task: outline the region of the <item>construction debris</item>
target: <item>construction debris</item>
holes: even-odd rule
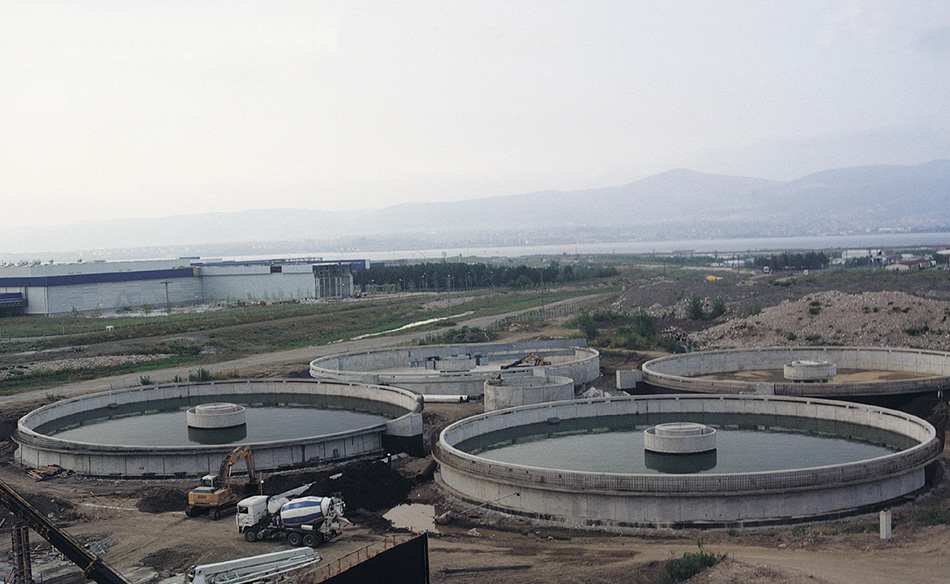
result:
[[[64,476],[69,476],[72,472],[72,471],[64,469],[56,465],[50,465],[27,470],[27,475],[37,481],[44,481],[55,477]]]

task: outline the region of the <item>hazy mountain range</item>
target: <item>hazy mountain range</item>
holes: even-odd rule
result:
[[[938,160],[915,166],[884,165],[826,170],[787,182],[701,173],[689,170],[672,170],[621,186],[577,191],[547,191],[443,203],[415,203],[362,212],[331,212],[308,209],[271,209],[151,218],[82,222],[58,227],[4,230],[0,237],[0,256],[31,253],[39,259],[56,252],[117,248],[135,249],[139,255],[231,255],[226,251],[252,242],[287,242],[293,245],[329,244],[341,248],[391,249],[387,245],[404,246],[417,240],[447,246],[464,241],[466,245],[488,245],[529,233],[532,240],[575,241],[582,235],[586,239],[725,237],[855,233],[869,230],[890,229],[918,231],[950,230],[950,160]]]

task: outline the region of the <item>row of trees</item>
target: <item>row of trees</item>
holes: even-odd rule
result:
[[[521,288],[539,285],[543,283],[564,283],[574,281],[615,276],[619,273],[615,268],[584,264],[574,264],[562,265],[555,260],[545,267],[530,267],[525,265],[501,266],[479,263],[474,264],[441,262],[401,266],[381,266],[353,272],[354,284],[361,287],[372,285],[388,286],[398,291],[419,290],[447,290],[494,287],[512,287]]]
[[[755,266],[760,269],[768,266],[772,271],[783,270],[791,270],[820,269],[826,267],[830,262],[823,252],[790,253],[784,252],[784,253],[767,257],[763,256],[756,256],[753,261]]]

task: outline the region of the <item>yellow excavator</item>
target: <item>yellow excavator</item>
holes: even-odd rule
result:
[[[236,512],[236,505],[239,498],[244,498],[244,493],[240,496],[233,491],[230,483],[232,466],[243,460],[246,465],[248,473],[248,485],[256,484],[258,492],[262,492],[262,477],[255,473],[252,453],[249,446],[243,445],[236,448],[224,457],[217,474],[210,474],[201,478],[198,487],[189,492],[186,515],[192,517],[207,514],[214,520]]]

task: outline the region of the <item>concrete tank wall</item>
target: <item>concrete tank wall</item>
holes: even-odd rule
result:
[[[338,354],[311,361],[310,372],[313,378],[358,383],[390,385],[426,395],[482,395],[484,383],[490,376],[498,373],[499,369],[491,366],[463,372],[437,371],[425,367],[428,357],[477,356],[481,365],[507,365],[530,354],[538,355],[551,362],[550,366],[522,367],[505,370],[505,376],[532,376],[537,369],[548,375],[572,378],[575,387],[580,387],[598,377],[600,373],[599,353],[595,350],[579,345],[578,338],[526,343],[490,343],[455,345],[436,345],[420,347],[386,349]]]
[[[607,398],[527,406],[483,414],[452,424],[443,431],[434,453],[440,464],[440,481],[461,498],[474,502],[492,502],[491,507],[507,512],[579,525],[636,526],[733,525],[763,523],[836,513],[881,504],[913,492],[924,486],[924,467],[940,456],[941,446],[933,426],[919,418],[891,410],[834,401],[782,397],[671,395],[664,396]],[[912,438],[917,445],[897,453],[853,463],[804,469],[741,474],[645,475],[569,471],[500,463],[462,452],[454,446],[473,436],[513,427],[557,419],[644,414],[651,412],[704,412],[781,415],[843,421],[888,430]]]
[[[217,401],[216,396],[271,393],[286,394],[314,394],[354,398],[391,404],[408,412],[400,418],[353,431],[278,441],[251,444],[256,468],[263,470],[278,470],[344,460],[383,452],[383,442],[390,429],[403,436],[421,420],[422,401],[420,396],[395,388],[303,380],[268,379],[146,386],[87,395],[44,406],[20,419],[15,438],[19,446],[14,457],[20,464],[35,467],[55,464],[83,475],[111,477],[173,477],[200,476],[217,471],[222,459],[235,446],[133,447],[80,443],[39,434],[34,429],[49,421],[71,414],[118,405],[191,397],[207,397],[209,401]]]
[[[642,366],[644,382],[658,387],[680,391],[708,393],[756,393],[757,386],[768,385],[775,395],[826,397],[830,398],[864,395],[895,395],[936,391],[950,388],[950,353],[912,349],[861,347],[771,347],[758,349],[742,349],[700,352],[659,358],[647,362]],[[860,382],[838,382],[834,381],[807,383],[784,382],[769,384],[732,380],[695,379],[699,376],[728,372],[775,369],[782,370],[786,364],[796,360],[825,361],[835,364],[838,370],[852,369],[893,371],[928,374],[923,378]]]
[[[484,382],[484,402],[485,412],[489,411],[539,403],[568,400],[574,398],[574,384],[571,378],[560,376],[543,376],[507,377],[503,375],[500,383],[497,384],[490,380]]]

